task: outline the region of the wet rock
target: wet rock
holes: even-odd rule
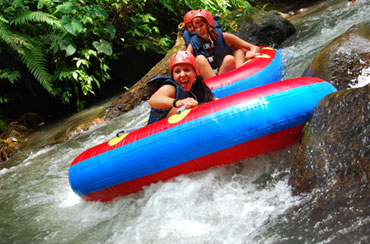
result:
[[[40,126],[44,124],[43,119],[38,114],[31,112],[27,112],[18,118],[17,121],[24,125],[28,128],[33,129],[35,129]]]
[[[104,123],[104,120],[99,117],[92,117],[92,118],[84,120],[80,122],[73,123],[57,132],[57,133],[53,134],[49,140],[48,138],[47,144],[51,145],[64,142],[72,139],[77,137],[81,135],[92,127]]]
[[[370,67],[370,27],[354,25],[345,33],[335,39],[321,51],[316,55],[311,64],[305,71],[302,76],[311,76],[320,78],[330,82],[332,84],[339,90],[343,90],[351,87],[356,79],[361,73],[364,68]]]
[[[301,144],[298,149],[294,159],[291,171],[290,183],[293,187],[295,193],[305,192],[309,192],[315,189],[320,189],[359,182],[365,184],[369,184],[370,168],[369,169],[370,158],[370,84],[364,87],[337,92],[326,97],[315,109],[311,117],[304,127],[304,132]]]
[[[341,244],[354,243],[368,243],[368,237],[370,236],[369,205],[369,187],[359,182],[336,187],[341,189],[334,189],[335,194],[329,189],[325,192],[315,195],[311,199],[303,200],[303,203],[290,209],[283,215],[272,223],[266,234],[273,233],[278,236],[280,240],[285,240],[275,243],[289,243],[293,244],[300,243],[337,243]]]
[[[306,192],[310,192],[308,201],[296,208],[292,209],[287,220],[290,224],[288,229],[300,235],[309,235],[314,244],[329,238],[335,243],[352,243],[362,237],[353,234],[360,233],[364,236],[370,236],[369,223],[359,223],[370,215],[370,201],[370,165],[370,84],[364,87],[336,92],[326,97],[315,109],[311,117],[304,127],[304,135],[293,160],[289,182],[295,195]],[[334,237],[332,233],[337,233]],[[326,235],[325,229],[328,230]]]
[[[0,138],[0,162],[5,161],[14,155],[20,146],[32,131],[28,128],[20,123],[16,121],[14,121],[10,123],[5,131],[1,133]]]
[[[256,45],[269,46],[276,48],[280,46],[286,39],[295,33],[295,27],[287,19],[282,16],[276,11],[260,11],[254,14],[253,14],[251,18],[241,19],[237,20],[237,31],[233,32],[235,34],[246,41]]]

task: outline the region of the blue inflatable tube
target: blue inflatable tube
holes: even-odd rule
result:
[[[179,175],[207,169],[214,166],[230,163],[260,154],[283,148],[298,142],[301,137],[301,131],[304,124],[308,119],[313,109],[322,98],[337,90],[330,84],[320,79],[309,77],[303,77],[274,83],[237,93],[203,105],[144,127],[138,130],[113,139],[89,149],[84,152],[75,159],[69,170],[69,178],[72,189],[81,197],[90,201],[108,201],[116,197],[140,191],[143,187],[159,181],[163,181]]]

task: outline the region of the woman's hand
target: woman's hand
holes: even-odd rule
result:
[[[176,101],[176,107],[179,108],[183,106],[186,106],[187,110],[188,109],[198,106],[198,102],[193,98],[189,98],[191,97],[179,100]]]
[[[248,51],[247,50],[246,55],[247,60],[252,58],[256,56],[256,52],[254,51]]]
[[[198,102],[195,99],[191,98],[184,98],[186,99],[176,100],[176,101],[174,105],[176,105],[176,107],[173,107],[169,112],[167,116],[168,117],[169,117],[174,114],[176,114],[181,107],[185,106],[187,108],[185,109],[190,109],[194,107],[198,106]]]

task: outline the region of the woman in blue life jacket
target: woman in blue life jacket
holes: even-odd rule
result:
[[[155,93],[150,97],[149,102],[150,106],[152,107],[148,123],[149,124],[153,123],[169,116],[177,112],[177,109],[184,106],[189,109],[199,105],[216,99],[208,86],[203,82],[203,78],[199,74],[198,68],[194,56],[190,53],[186,51],[179,51],[172,56],[170,62],[170,71],[171,77],[165,76],[161,76],[151,79],[148,83],[148,88]]]
[[[193,53],[196,58],[200,74],[206,79],[215,76],[215,75],[225,73],[233,69],[241,66],[246,58],[248,59],[254,57],[260,48],[249,43],[230,33],[218,30],[215,26],[212,14],[208,10],[200,9],[193,14],[192,25],[197,35],[192,37],[189,45],[187,51]]]
[[[185,42],[185,49],[187,48],[190,43],[192,36],[197,35],[196,32],[195,32],[191,22],[194,14],[197,13],[197,10],[189,10],[184,16],[184,23],[185,29],[183,33],[183,38]],[[222,29],[220,25],[217,20],[218,20],[219,17],[217,16],[213,16],[213,17],[215,28],[219,28],[222,32]]]

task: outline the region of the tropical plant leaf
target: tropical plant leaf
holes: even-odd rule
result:
[[[63,16],[62,20],[64,24],[64,28],[70,33],[75,36],[77,36],[83,29],[83,27],[81,21],[73,17],[71,18],[68,16]]]
[[[57,6],[56,9],[61,12],[65,14],[74,14],[76,13],[76,9],[73,3],[71,2],[73,1],[68,1],[70,2],[64,2],[64,3]]]
[[[32,38],[26,35],[21,35],[17,33],[12,31],[9,27],[0,22],[0,41],[4,42],[16,52],[17,52],[21,60],[26,66],[32,74],[39,82],[51,95],[55,95],[51,81],[52,81],[52,78],[48,71],[46,67],[47,62],[45,58],[44,59],[44,54],[41,48],[37,46],[32,44]]]
[[[28,42],[27,41],[23,36],[18,34],[19,33],[14,32],[10,29],[8,25],[5,24],[0,22],[0,41],[4,42],[6,44],[11,47],[18,52],[19,52],[18,47],[20,45],[24,45]]]
[[[2,16],[0,16],[0,22],[1,22],[5,24],[9,24],[9,21]]]
[[[107,24],[105,28],[108,33],[110,34],[111,38],[114,38],[115,36],[116,30],[114,26],[109,22],[107,22]]]
[[[169,10],[172,12],[176,13],[171,4],[166,0],[159,0],[159,2]]]
[[[46,23],[54,29],[58,29],[64,31],[65,31],[64,27],[62,22],[54,16],[50,14],[39,11],[24,11],[19,14],[19,16],[11,21],[11,24],[20,25],[22,25],[28,22]]]
[[[66,57],[73,55],[76,51],[77,50],[75,45],[74,44],[69,42],[65,40],[60,40],[59,43],[60,50],[65,50],[66,53],[65,56]]]
[[[33,75],[46,90],[52,95],[56,95],[56,92],[54,90],[52,83],[52,78],[48,71],[46,67],[47,61],[44,57],[43,53],[40,49],[30,45],[27,46],[27,47],[22,50],[24,50],[24,54],[20,54],[20,57],[22,61],[27,67]]]
[[[113,50],[110,43],[107,41],[102,39],[101,38],[99,42],[95,41],[93,42],[93,46],[95,47],[98,52],[99,53],[103,53],[109,56],[112,55],[113,51]]]
[[[7,127],[4,121],[0,119],[0,131],[5,131]]]
[[[104,18],[108,17],[108,13],[103,8],[96,4],[92,4],[94,5],[87,6],[84,8],[88,10],[87,11],[93,15],[100,17],[104,17]]]
[[[13,86],[15,81],[20,79],[21,78],[21,74],[17,71],[15,70],[5,69],[1,71],[0,75],[0,79],[8,79]]]

